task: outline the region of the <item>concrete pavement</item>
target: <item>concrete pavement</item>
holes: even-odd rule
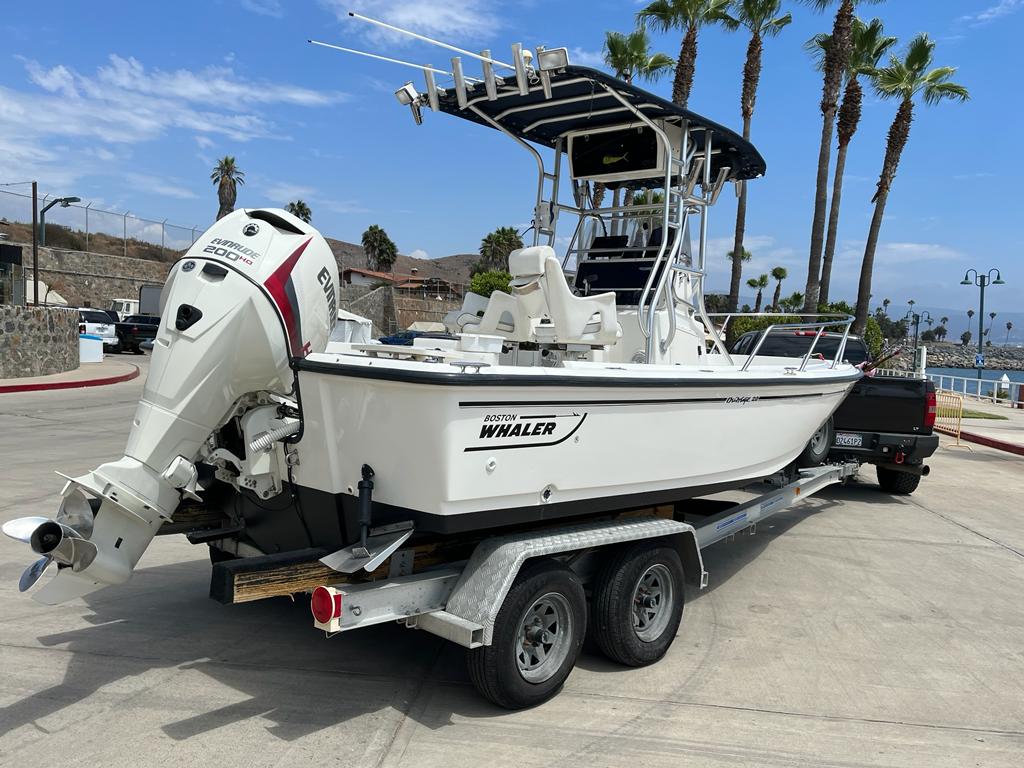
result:
[[[51,390],[70,389],[108,385],[130,380],[138,377],[140,368],[128,360],[140,358],[105,355],[104,359],[97,363],[83,363],[77,368],[69,371],[43,376],[0,379],[0,394]]]
[[[757,530],[705,550],[711,587],[690,594],[680,634],[666,659],[647,669],[626,670],[588,653],[554,701],[527,712],[505,713],[481,700],[468,683],[460,649],[429,635],[389,625],[327,639],[312,629],[306,604],[283,599],[225,607],[207,599],[209,567],[205,551],[176,536],[156,539],[130,583],[57,608],[41,606],[16,593],[17,576],[32,558],[27,548],[4,538],[0,548],[0,766],[240,766],[555,766],[920,766],[929,768],[1024,765],[1024,459],[976,446],[973,452],[942,448],[915,496],[897,499],[880,494],[867,469],[860,483],[825,492]],[[78,474],[120,454],[143,378],[99,389],[11,395],[0,398],[1,519],[53,512],[61,483],[52,470]]]

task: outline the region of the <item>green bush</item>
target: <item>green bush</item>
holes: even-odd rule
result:
[[[884,337],[879,324],[875,318],[869,316],[867,319],[864,336],[864,341],[867,346],[872,359],[877,359],[881,353],[884,345]]]
[[[509,291],[511,276],[508,272],[502,271],[487,271],[474,274],[471,280],[470,287],[471,292],[487,297],[490,297],[493,292],[497,290],[505,292]]]

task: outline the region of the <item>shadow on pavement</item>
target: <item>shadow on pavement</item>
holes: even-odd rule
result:
[[[370,713],[393,709],[432,729],[449,724],[452,713],[470,717],[490,717],[503,713],[479,697],[469,687],[460,649],[426,633],[410,631],[391,623],[327,639],[310,627],[308,600],[280,598],[226,607],[207,599],[209,564],[199,560],[141,569],[129,584],[85,597],[92,626],[39,636],[41,646],[66,650],[71,656],[62,682],[0,709],[0,735],[44,718],[91,697],[105,687],[157,669],[178,671],[163,683],[178,699],[192,683],[181,674],[195,671],[248,698],[243,701],[212,686],[202,686],[203,702],[220,695],[231,703],[182,719],[170,719],[161,728],[171,739],[184,740],[258,716],[274,722],[268,732],[289,741]],[[699,593],[691,589],[687,600],[698,601],[724,584],[777,538],[811,515],[828,511],[850,497],[862,503],[892,503],[892,499],[868,484],[822,491],[814,500],[759,525],[755,536],[743,535],[704,550],[705,566],[712,577],[709,588]],[[622,671],[605,659],[586,653],[579,666],[596,671]],[[166,709],[169,714],[200,703],[190,700],[187,705]],[[417,704],[429,699],[431,707]]]

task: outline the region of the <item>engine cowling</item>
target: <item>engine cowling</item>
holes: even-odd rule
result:
[[[251,209],[232,212],[208,229],[171,269],[161,297],[161,317],[144,392],[134,416],[124,456],[68,482],[63,492],[62,513],[71,501],[80,508],[82,492],[101,501],[88,537],[78,528],[78,540],[91,541],[97,551],[88,563],[76,556],[78,568],[64,568],[32,594],[38,600],[52,605],[127,579],[161,524],[171,517],[183,495],[196,492],[194,463],[208,437],[234,415],[238,402],[248,394],[264,391],[288,397],[295,386],[290,360],[324,350],[337,316],[339,281],[336,261],[325,239],[315,229],[281,209]],[[67,530],[64,540],[74,539]]]

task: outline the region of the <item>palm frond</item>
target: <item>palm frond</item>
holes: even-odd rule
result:
[[[923,91],[923,96],[925,103],[931,105],[947,99],[960,102],[964,102],[970,100],[970,95],[968,89],[961,85],[954,83],[944,82],[936,84],[930,84],[926,86]]]
[[[917,74],[925,71],[930,65],[932,61],[935,44],[926,33],[920,33],[911,40],[904,58],[907,69]]]

